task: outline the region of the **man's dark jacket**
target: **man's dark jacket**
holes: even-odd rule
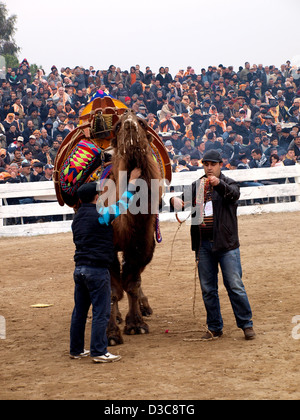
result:
[[[213,206],[213,251],[227,251],[235,249],[239,247],[237,215],[237,204],[240,194],[239,185],[232,179],[224,176],[221,171],[220,182],[217,186],[213,188],[212,198]],[[191,232],[192,248],[197,254],[201,243],[199,224],[193,224],[194,219],[191,226]],[[192,192],[193,208],[196,204],[196,195],[198,191],[200,179],[192,184]],[[195,217],[195,213],[191,217]]]
[[[114,258],[113,235],[113,229],[111,225],[101,225],[98,220],[99,216],[95,204],[87,203],[82,203],[74,217],[72,225],[73,239],[76,248],[74,258],[75,266],[86,265],[109,268]]]

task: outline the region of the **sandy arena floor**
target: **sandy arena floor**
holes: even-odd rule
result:
[[[108,350],[122,355],[122,360],[116,364],[94,365],[90,359],[72,360],[68,356],[70,318],[73,307],[73,246],[71,234],[63,234],[25,238],[1,238],[0,315],[6,319],[6,339],[0,340],[0,399],[52,399],[155,400],[246,399],[300,399],[299,355],[300,351],[300,329],[291,321],[300,311],[299,212],[239,217],[243,277],[253,312],[257,338],[253,341],[245,342],[242,332],[237,329],[226,291],[220,278],[221,307],[224,320],[224,335],[221,339],[206,343],[198,341],[205,325],[205,314],[198,282],[195,295],[194,256],[190,249],[189,225],[182,225],[178,233],[171,261],[171,246],[178,223],[162,223],[163,242],[157,245],[154,260],[147,268],[143,277],[144,290],[154,311],[152,317],[148,319],[151,334],[139,336],[125,336],[125,344]],[[88,320],[85,348],[89,348],[89,341],[91,320]],[[49,308],[37,309],[30,306],[39,303],[53,304]],[[128,301],[124,298],[120,306],[125,317]]]

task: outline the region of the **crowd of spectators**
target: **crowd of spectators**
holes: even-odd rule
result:
[[[52,179],[54,160],[61,143],[68,133],[79,124],[80,113],[99,89],[119,100],[134,110],[141,118],[145,118],[150,126],[159,133],[171,158],[174,172],[196,170],[201,168],[201,159],[205,151],[213,147],[222,151],[225,169],[260,167],[295,164],[300,158],[300,70],[289,61],[279,66],[247,63],[235,71],[233,67],[220,65],[201,69],[199,74],[190,66],[171,75],[168,67],[160,67],[157,75],[148,66],[143,72],[138,64],[124,71],[112,65],[106,70],[95,70],[92,65],[88,69],[78,66],[73,69],[66,67],[59,70],[54,64],[49,75],[41,69],[31,75],[29,62],[25,58],[17,68],[8,68],[2,75],[0,90],[0,183],[13,182],[38,182]]]

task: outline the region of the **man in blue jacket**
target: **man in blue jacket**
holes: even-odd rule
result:
[[[127,209],[133,194],[135,181],[140,175],[140,169],[134,169],[131,173],[128,188],[114,208],[114,214],[106,215],[105,209],[100,208],[98,213],[96,205],[99,197],[96,183],[83,184],[78,190],[78,194],[81,204],[75,216],[72,224],[73,240],[76,248],[74,257],[75,265],[74,277],[75,287],[74,299],[75,303],[71,321],[70,336],[70,358],[79,359],[90,355],[95,363],[105,363],[119,361],[121,356],[112,354],[107,351],[108,342],[106,332],[110,316],[111,290],[109,269],[114,257],[113,235],[112,220]],[[86,321],[89,309],[92,304],[92,325],[90,351],[84,350],[84,338]]]

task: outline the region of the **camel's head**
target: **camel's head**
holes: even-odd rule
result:
[[[151,134],[147,132],[147,124],[146,120],[138,117],[133,110],[127,109],[116,124],[114,128],[115,138],[112,142],[113,147],[118,155],[128,160],[137,159],[137,156],[142,154],[149,153],[150,151]]]

